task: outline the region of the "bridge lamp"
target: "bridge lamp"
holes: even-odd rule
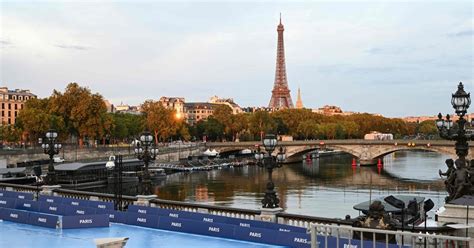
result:
[[[45,135],[47,139],[48,138],[49,140],[53,140],[56,139],[58,135],[57,132],[53,131],[55,130],[50,129]]]
[[[153,140],[153,137],[150,132],[146,131],[140,136],[140,140],[144,145],[145,146],[149,146]]]
[[[458,116],[464,116],[466,113],[468,108],[469,108],[471,101],[470,97],[470,93],[465,93],[463,85],[461,81],[458,86],[458,89],[452,96],[451,102],[453,107],[455,111]]]
[[[266,151],[271,154],[275,149],[275,148],[277,145],[277,139],[275,135],[273,134],[268,134],[264,136],[263,144],[264,146]]]
[[[279,164],[281,165],[282,161],[283,163],[286,158],[286,155],[284,149],[283,151],[283,147],[281,147],[280,146],[279,151],[276,157],[278,164]]]
[[[436,125],[438,129],[441,129],[445,124],[445,120],[444,122],[443,117],[441,113],[438,114],[438,119],[436,121]]]

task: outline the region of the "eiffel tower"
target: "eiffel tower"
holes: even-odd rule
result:
[[[284,48],[284,42],[283,35],[284,27],[281,21],[281,12],[280,15],[280,22],[277,27],[278,37],[277,49],[276,68],[274,86],[272,92],[272,96],[269,104],[269,108],[276,108],[280,109],[285,108],[293,108],[293,104],[288,86],[286,71],[285,59]]]

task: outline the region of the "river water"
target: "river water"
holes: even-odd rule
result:
[[[326,157],[292,164],[288,164],[274,170],[273,177],[277,193],[286,212],[291,213],[325,217],[333,217],[344,218],[348,213],[353,217],[358,215],[358,211],[353,209],[353,205],[368,200],[386,196],[400,194],[426,197],[432,199],[436,205],[435,209],[443,204],[446,193],[443,181],[438,174],[438,170],[447,170],[444,162],[448,157],[434,152],[414,151],[400,151],[386,156],[383,161],[383,167],[372,166],[368,167],[351,166],[353,156],[345,155]],[[258,209],[261,205],[261,200],[264,195],[267,177],[266,170],[257,166],[246,166],[246,167],[187,173],[178,173],[172,174],[155,186],[155,193],[162,199],[184,201],[250,209]],[[137,194],[137,185],[128,185],[125,190],[126,194],[132,195]],[[99,189],[99,191],[112,193],[112,187]]]

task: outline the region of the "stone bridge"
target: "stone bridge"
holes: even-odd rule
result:
[[[386,155],[397,151],[408,150],[421,150],[432,151],[448,155],[454,158],[456,157],[453,141],[437,140],[387,140],[383,141],[379,140],[312,140],[308,141],[282,141],[277,144],[285,148],[288,163],[302,160],[302,155],[314,150],[327,148],[342,151],[352,155],[358,159],[361,165],[369,165],[377,163],[378,158],[382,158]],[[255,150],[257,146],[262,145],[259,141],[251,142],[212,142],[206,143],[206,148],[215,149],[221,153],[225,153],[234,152],[245,149]],[[468,159],[471,159],[474,152],[474,146],[470,144]]]

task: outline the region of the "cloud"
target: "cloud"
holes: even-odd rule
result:
[[[75,45],[61,44],[57,44],[54,46],[60,48],[64,49],[81,50],[88,50],[91,48],[89,47],[79,45]]]
[[[470,29],[472,30],[466,30],[454,33],[451,33],[447,35],[451,37],[456,37],[473,36],[474,34],[474,30]]]

